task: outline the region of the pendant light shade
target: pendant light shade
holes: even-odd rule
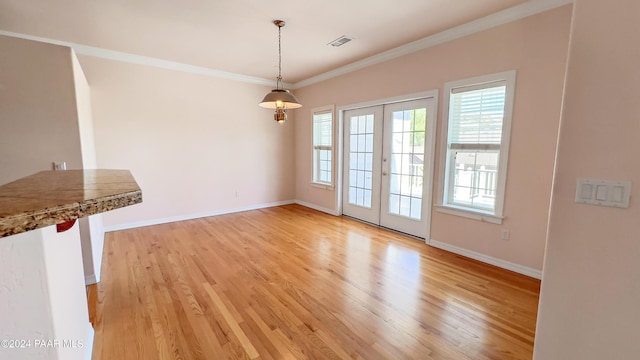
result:
[[[275,109],[283,106],[287,109],[293,109],[302,107],[302,106],[295,97],[294,95],[289,92],[289,90],[281,89],[273,89],[270,93],[266,94],[259,106],[264,108]]]
[[[287,117],[286,110],[289,109],[294,109],[302,107],[302,106],[295,97],[295,96],[283,87],[281,72],[281,28],[285,26],[285,22],[281,20],[276,20],[273,22],[278,28],[278,41],[279,47],[278,51],[279,61],[279,71],[276,83],[276,88],[269,92],[258,105],[264,108],[275,109],[274,120],[280,123],[285,122]]]

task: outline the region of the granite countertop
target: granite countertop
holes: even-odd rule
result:
[[[0,186],[0,238],[52,225],[60,224],[72,220],[136,204],[142,202],[142,192],[129,170],[113,170],[99,169],[90,170],[43,171],[7,184]]]

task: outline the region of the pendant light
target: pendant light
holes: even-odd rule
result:
[[[302,106],[295,97],[295,96],[283,87],[281,72],[281,29],[285,26],[285,22],[281,20],[274,20],[273,22],[278,28],[278,55],[279,59],[278,68],[278,75],[275,89],[268,93],[258,105],[264,108],[275,109],[274,120],[280,123],[284,123],[287,118],[286,109],[294,109],[302,107]]]

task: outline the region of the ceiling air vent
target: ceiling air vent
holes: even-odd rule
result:
[[[327,44],[334,47],[338,47],[343,45],[346,43],[347,43],[354,39],[353,38],[345,36],[342,36],[338,38]]]

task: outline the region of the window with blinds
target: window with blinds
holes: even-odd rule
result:
[[[318,184],[329,185],[333,184],[332,168],[333,150],[333,108],[326,109],[314,110],[313,115],[313,182]]]
[[[505,101],[506,85],[502,84],[485,84],[486,88],[478,87],[452,89],[450,97],[449,136],[449,143],[451,148],[458,149],[470,148],[483,150],[488,149],[499,149],[501,143]]]
[[[502,213],[506,172],[506,162],[515,76],[515,71],[449,83],[445,85],[445,94],[448,98],[448,113],[446,137],[445,181],[443,182],[442,205],[501,217]]]

